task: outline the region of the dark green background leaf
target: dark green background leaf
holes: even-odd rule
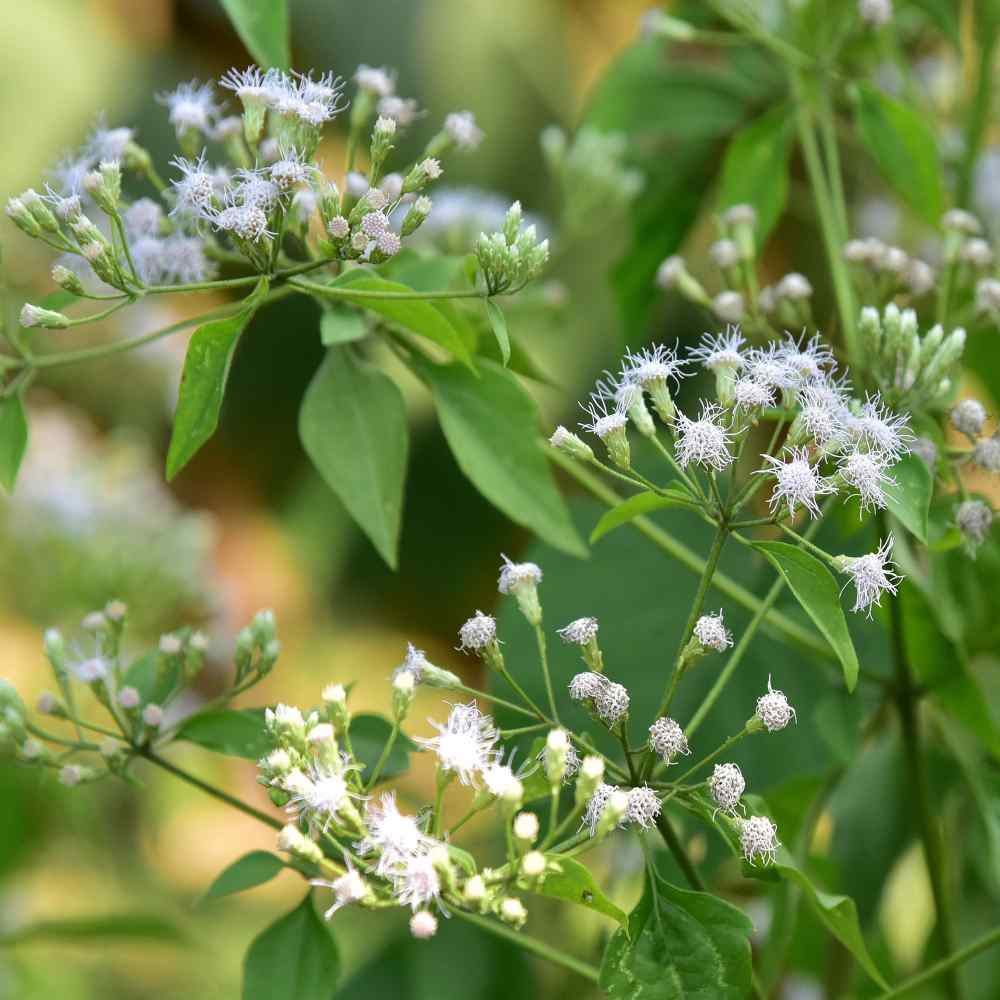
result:
[[[322,312],[320,320],[320,329],[321,341],[324,346],[329,346],[356,341],[364,338],[367,334],[367,327],[361,314],[358,310],[343,306],[326,309]]]
[[[221,0],[223,7],[234,25],[241,40],[255,61],[265,68],[275,67],[285,69],[290,67],[290,30],[287,0]]]
[[[198,713],[187,718],[178,728],[175,738],[195,743],[214,752],[257,760],[272,748],[264,728],[263,711],[257,710],[225,709]]]
[[[22,400],[17,393],[0,400],[0,485],[9,492],[13,489],[21,462],[27,446],[28,436],[28,426]]]
[[[285,865],[281,858],[267,851],[257,850],[243,855],[220,873],[206,892],[206,898],[216,898],[244,891],[270,881],[284,869]]]

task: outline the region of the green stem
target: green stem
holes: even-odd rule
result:
[[[280,829],[283,825],[282,821],[269,815],[215,787],[186,771],[147,748],[140,748],[135,751],[136,755],[145,759],[178,778],[235,808],[240,811],[275,829]]]
[[[749,734],[746,727],[738,733],[728,738],[714,751],[707,755],[691,766],[676,779],[677,783],[682,782],[691,775],[715,760]]]
[[[460,691],[489,701],[508,709],[533,718],[539,717],[540,714],[525,708],[515,703],[490,693],[479,690],[463,684],[453,685],[451,689]],[[547,721],[541,725],[548,725]]]
[[[764,609],[764,627],[769,633],[813,655],[832,661],[836,661],[836,654],[812,632],[784,614],[769,607]],[[704,571],[705,560],[646,516],[639,516],[628,523],[687,569],[699,575]],[[610,507],[618,505],[623,498],[577,461],[553,449],[548,449],[549,458],[568,473],[594,496]],[[760,612],[763,606],[762,600],[721,571],[717,571],[712,578],[712,585],[720,594],[752,612]]]
[[[393,722],[389,737],[383,748],[370,777],[367,786],[368,791],[374,788],[390,755],[393,746],[399,734],[399,720]]]
[[[547,655],[546,639],[543,628],[540,623],[534,626],[537,647],[546,689],[551,715],[557,724],[561,724],[559,718]]]
[[[599,981],[599,972],[597,968],[551,946],[537,939],[512,930],[497,922],[456,908],[453,913],[460,918],[492,934],[517,945],[555,964],[560,965],[595,983]]]
[[[135,301],[134,297],[130,296],[117,302],[104,310],[81,317],[69,320],[69,326],[74,327],[83,325],[101,320],[113,314]]]
[[[491,297],[486,291],[474,290],[464,290],[408,291],[404,292],[384,291],[380,292],[361,289],[353,289],[349,285],[342,287],[325,285],[294,277],[288,282],[303,291],[313,294],[338,299],[403,300],[448,299],[476,298],[483,299]],[[510,295],[516,290],[511,290]]]
[[[944,861],[939,830],[932,810],[925,757],[921,745],[917,709],[917,695],[904,641],[902,609],[898,596],[887,595],[889,599],[891,641],[896,678],[895,695],[903,739],[904,756],[909,777],[910,799],[920,833],[937,916],[936,931],[942,953],[947,957],[954,951],[955,941],[950,904],[944,882]],[[943,969],[946,993],[953,1000],[960,1000],[963,993],[956,966],[952,965]],[[879,520],[882,533],[886,534],[885,516]]]
[[[964,947],[881,995],[877,1000],[888,1000],[908,994],[913,990],[943,975],[953,973],[957,967],[982,952],[1000,942],[1000,927],[996,927]]]
[[[704,883],[692,862],[665,812],[661,810],[656,823],[658,830],[667,846],[691,887],[698,891],[705,891]]]

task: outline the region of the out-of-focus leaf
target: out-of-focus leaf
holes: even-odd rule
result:
[[[244,301],[242,308],[232,316],[206,323],[196,329],[189,343],[184,363],[170,444],[166,462],[166,476],[171,480],[184,467],[216,430],[228,376],[236,346],[240,337],[268,290],[268,280],[262,277],[253,291]]]
[[[501,307],[491,299],[485,299],[485,305],[486,313],[501,353],[502,362],[505,367],[509,364],[511,356],[511,346],[507,326],[507,322]]]
[[[0,485],[8,492],[13,490],[19,469],[27,446],[28,436],[28,424],[20,394],[15,393],[0,400]]]
[[[40,921],[0,934],[0,947],[35,941],[47,942],[56,941],[97,941],[109,938],[134,939],[179,943],[184,940],[184,936],[176,926],[158,916],[144,913],[125,913]]]
[[[534,402],[510,372],[490,362],[483,361],[478,378],[456,364],[435,365],[413,357],[410,363],[431,388],[442,429],[460,468],[483,495],[516,522],[532,530],[559,549],[581,556],[587,553],[570,520],[569,514],[538,442],[538,413]]]
[[[243,855],[219,874],[205,894],[206,898],[216,898],[245,891],[270,881],[284,869],[285,865],[281,858],[267,851],[256,850]]]
[[[330,932],[314,911],[309,893],[297,907],[267,928],[252,942],[244,960],[242,1000],[332,1000],[340,971],[340,961],[337,947]]]
[[[589,541],[593,544],[610,532],[639,516],[658,510],[674,507],[689,507],[692,499],[682,488],[668,485],[664,491],[667,495],[646,491],[635,494],[609,510],[602,516],[591,533]]]
[[[304,448],[323,477],[392,569],[396,567],[408,448],[408,429],[404,401],[394,382],[377,369],[359,364],[346,347],[331,347],[304,395],[299,416],[299,432]]]
[[[653,873],[648,880],[642,899],[629,916],[628,927],[616,930],[607,947],[600,970],[600,985],[611,1000],[684,1000],[696,997],[717,1000],[745,1000],[751,989],[751,955],[749,937],[753,925],[740,910],[719,898],[706,893],[685,891],[671,885]]]
[[[166,657],[156,649],[133,661],[126,670],[123,680],[123,686],[132,686],[139,692],[141,704],[149,703],[162,704],[175,686],[179,678],[180,666],[174,657]]]
[[[887,490],[888,508],[892,514],[900,520],[904,526],[920,540],[926,544],[928,537],[928,516],[933,487],[933,479],[925,462],[915,453],[904,455],[891,471],[897,484]]]
[[[184,720],[176,732],[175,738],[195,743],[206,749],[223,754],[257,760],[272,748],[265,731],[262,710],[252,710],[224,709],[197,713]]]
[[[722,167],[718,196],[719,211],[737,204],[750,204],[757,211],[756,237],[762,244],[781,216],[787,198],[789,163],[794,117],[787,105],[778,105],[736,133],[728,146]]]
[[[780,573],[801,605],[836,652],[842,666],[845,682],[849,691],[853,691],[857,681],[859,667],[857,657],[840,602],[837,583],[827,568],[816,557],[788,543],[765,541],[754,543],[754,547],[763,553]]]
[[[618,922],[628,932],[629,917],[601,891],[590,872],[585,866],[571,858],[553,856],[548,859],[550,867],[540,884],[534,891],[540,894],[565,900],[585,906]]]
[[[887,181],[916,213],[932,225],[938,225],[945,203],[945,189],[935,139],[927,121],[913,108],[866,83],[858,82],[852,89],[856,112],[856,119],[861,139]]]
[[[952,0],[910,0],[911,6],[919,8],[924,11],[927,17],[937,28],[957,49],[961,49],[961,36],[958,15],[958,10]]]
[[[364,713],[352,717],[350,724],[350,734],[355,757],[363,766],[362,776],[369,777],[387,742],[392,728],[388,718],[374,714]],[[400,732],[382,770],[380,780],[385,781],[404,773],[409,768],[409,753],[416,748],[414,744],[404,733]]]
[[[941,632],[932,608],[918,588],[905,581],[900,586],[899,598],[902,611],[905,647],[910,664],[918,682],[929,691],[932,698],[944,710],[976,736],[995,758],[1000,759],[1000,729],[979,686],[969,671],[963,652]]]
[[[320,329],[321,341],[325,346],[329,346],[356,341],[364,338],[368,331],[361,313],[357,310],[346,307],[335,307],[323,310],[320,320]]]
[[[287,69],[290,65],[290,27],[287,0],[222,0],[222,5],[247,49],[255,61],[265,68],[273,67]]]

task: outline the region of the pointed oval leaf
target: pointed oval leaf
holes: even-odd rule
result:
[[[835,651],[841,663],[846,685],[849,691],[853,691],[857,681],[859,667],[857,657],[840,601],[840,592],[836,581],[830,572],[818,559],[807,552],[788,543],[772,541],[753,542],[753,547],[763,553],[779,572],[800,604]]]
[[[506,318],[501,308],[491,299],[485,299],[485,306],[487,315],[500,350],[502,362],[505,367],[509,365],[511,354],[511,346],[507,326]]]
[[[299,905],[262,932],[251,944],[244,960],[242,1000],[329,1000],[333,997],[340,970],[339,954],[333,937],[313,909],[311,897],[308,893]]]
[[[205,898],[217,898],[245,891],[270,881],[286,867],[282,859],[268,851],[256,850],[243,855],[220,873],[205,894]]]
[[[612,1000],[688,1000],[692,997],[719,1000],[745,1000],[751,992],[751,955],[749,937],[753,927],[748,918],[734,906],[710,894],[683,890],[669,884],[654,874],[647,882],[643,897],[629,916],[628,934],[624,928],[617,929],[609,942],[601,964],[600,985]]]
[[[394,382],[375,368],[359,364],[347,347],[332,347],[316,373],[303,398],[299,416],[299,436],[313,464],[391,568],[396,568],[408,449],[408,431],[404,401]]]
[[[329,346],[361,340],[367,335],[368,331],[362,315],[358,310],[347,307],[334,307],[323,311],[320,320],[320,331],[321,341],[324,346]]]
[[[896,485],[887,490],[888,509],[902,524],[924,544],[928,542],[928,518],[933,489],[933,479],[926,463],[913,452],[902,457],[890,471],[896,481]]]
[[[626,913],[621,909],[603,893],[586,867],[574,859],[552,855],[548,857],[550,868],[546,873],[541,883],[533,890],[539,894],[561,899],[582,905],[611,918],[627,929],[629,919]]]
[[[267,293],[269,281],[262,277],[239,311],[233,315],[206,323],[196,329],[189,343],[185,358],[166,465],[166,476],[169,481],[184,467],[216,430],[229,372],[239,338]]]
[[[436,365],[412,356],[410,363],[431,388],[442,429],[461,470],[484,496],[511,519],[533,531],[554,546],[573,555],[585,555],[586,551],[579,537],[538,442],[538,417],[536,404],[507,369],[483,360],[478,378],[456,364]]]
[[[866,83],[857,83],[852,91],[860,137],[886,179],[920,216],[933,226],[937,226],[945,206],[945,190],[935,138],[925,118],[909,106]]]
[[[22,401],[19,395],[15,394],[0,400],[0,485],[8,492],[13,490],[21,463],[27,446],[28,436],[28,424]]]
[[[290,65],[290,30],[287,0],[222,0],[222,5],[234,26],[241,40],[255,61],[265,68],[287,69]]]
[[[601,517],[591,534],[589,541],[593,544],[611,531],[629,522],[637,517],[654,511],[678,506],[691,507],[691,500],[688,494],[680,488],[670,485],[661,493],[646,491],[635,494],[609,510]]]
[[[184,720],[176,731],[175,738],[195,743],[206,749],[223,754],[257,760],[273,748],[265,730],[262,710],[224,709],[197,713]]]

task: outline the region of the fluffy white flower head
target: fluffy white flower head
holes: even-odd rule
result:
[[[596,696],[594,701],[597,712],[600,717],[607,725],[612,726],[628,713],[630,704],[630,696],[624,685],[615,682],[607,681]]]
[[[676,454],[679,464],[685,468],[693,462],[722,472],[734,460],[729,448],[731,436],[722,422],[723,410],[719,405],[703,401],[699,418],[693,421],[678,410],[677,417],[677,431]]]
[[[808,448],[791,449],[787,461],[768,455],[761,455],[769,467],[757,472],[773,475],[777,481],[768,500],[770,509],[773,513],[785,502],[790,515],[798,508],[803,507],[813,516],[819,516],[819,498],[826,494],[835,493],[836,489],[830,481],[821,475],[817,467],[810,462]]]
[[[734,763],[715,764],[713,773],[708,780],[709,790],[718,807],[722,811],[734,816],[742,795],[746,787],[745,780],[739,767]]]
[[[477,610],[474,616],[468,619],[459,629],[460,651],[480,651],[496,640],[496,622],[494,618]]]
[[[697,621],[693,630],[694,636],[702,646],[718,652],[722,652],[733,645],[733,638],[731,633],[725,628],[723,612],[721,609],[717,614],[702,615]]]
[[[743,369],[746,360],[741,350],[745,341],[738,326],[728,326],[725,332],[713,335],[705,334],[698,347],[690,352],[690,357],[696,360],[705,368],[713,372],[727,369],[734,372]]]
[[[361,855],[377,854],[378,858],[376,865],[377,874],[384,876],[390,872],[398,865],[427,847],[429,840],[421,831],[414,817],[400,813],[395,798],[395,793],[390,792],[368,802],[365,811],[365,818],[368,834],[355,845]]]
[[[626,815],[628,821],[636,824],[645,829],[652,827],[661,811],[661,802],[655,791],[647,786],[633,787],[628,792]]]
[[[599,626],[598,620],[593,617],[584,617],[575,620],[557,631],[565,642],[581,646],[586,645],[597,637]]]
[[[681,727],[674,719],[667,717],[662,717],[655,720],[649,728],[649,746],[665,762],[669,764],[673,757],[691,754],[687,739]]]
[[[579,701],[591,699],[597,699],[609,681],[604,675],[591,671],[577,673],[571,680],[569,686],[570,697],[574,700]]]
[[[753,816],[741,823],[740,836],[741,844],[746,861],[753,866],[758,858],[764,863],[769,864],[774,862],[777,851],[781,845],[777,838],[777,828],[767,817],[759,816]]]
[[[477,782],[482,771],[496,760],[498,752],[495,747],[500,737],[491,717],[481,714],[475,701],[464,705],[457,705],[453,707],[445,724],[432,723],[440,735],[430,738],[419,738],[416,742],[437,754],[439,766],[442,770],[456,774],[463,785]]]
[[[881,452],[860,450],[856,448],[841,458],[838,469],[840,479],[852,488],[859,500],[862,511],[880,509],[884,509],[887,504],[886,488],[895,485],[896,481],[885,471],[892,461]]]
[[[542,572],[539,566],[531,562],[515,563],[503,556],[503,562],[498,581],[498,591],[505,595],[513,594],[520,586],[535,586],[542,581]]]
[[[857,612],[866,612],[870,619],[872,615],[872,608],[880,605],[882,593],[887,592],[894,595],[901,577],[892,569],[891,553],[893,541],[891,536],[883,541],[877,551],[858,557],[839,557],[839,568],[849,576],[854,583],[856,595],[853,610]]]
[[[756,714],[769,732],[775,732],[785,728],[792,721],[796,719],[795,709],[790,705],[783,691],[773,689],[770,674],[768,680],[768,692],[758,699],[756,706]]]

